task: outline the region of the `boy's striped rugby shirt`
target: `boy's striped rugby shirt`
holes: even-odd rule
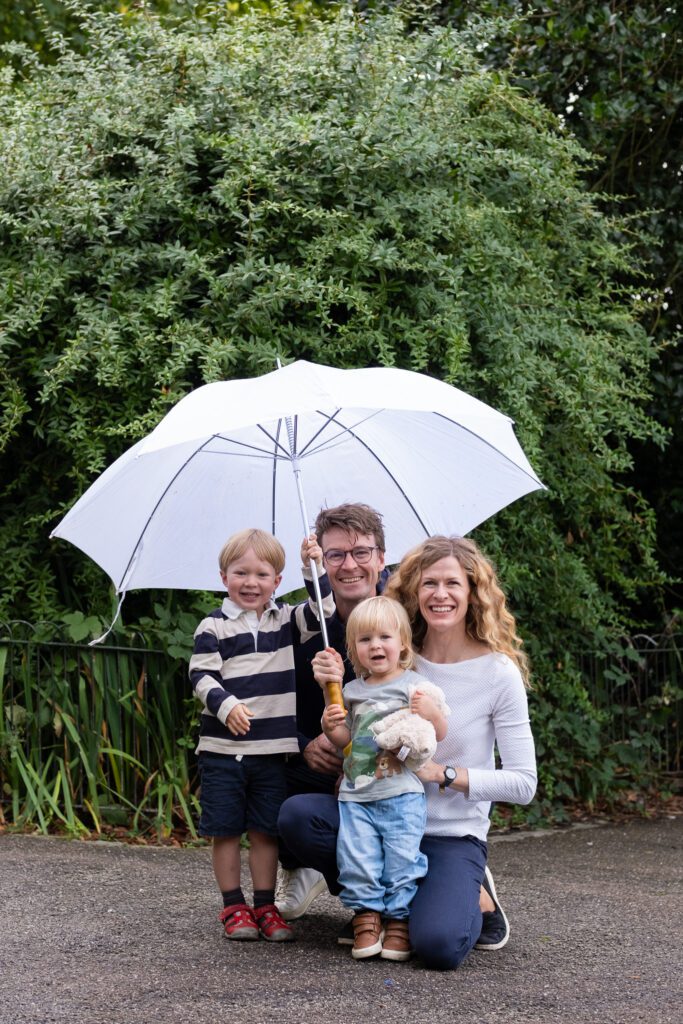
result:
[[[294,606],[272,602],[261,616],[255,636],[248,617],[255,615],[238,607],[228,597],[200,623],[195,633],[194,652],[190,660],[189,673],[194,692],[203,705],[197,753],[205,751],[222,754],[266,754],[298,752],[294,652],[294,642],[303,644],[320,631],[310,571],[303,571],[310,601]],[[244,703],[253,713],[249,732],[243,736],[232,736],[225,723],[228,715],[238,703]],[[328,576],[324,574],[319,579],[324,614],[327,620],[334,613],[335,607]]]

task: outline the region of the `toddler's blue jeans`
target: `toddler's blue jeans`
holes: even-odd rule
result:
[[[410,937],[413,948],[426,966],[441,970],[454,969],[463,961],[479,937],[482,924],[479,897],[487,856],[486,844],[474,836],[456,837],[426,836],[422,840],[421,849],[428,857],[428,873],[420,882],[410,910]],[[338,803],[334,797],[320,794],[293,796],[283,803],[277,824],[287,844],[303,864],[321,871],[325,876],[332,894],[339,892],[335,851],[339,822]]]
[[[371,802],[339,801],[340,825],[336,848],[341,900],[347,908],[375,910],[392,919],[403,919],[409,916],[409,908],[417,890],[417,881],[427,873],[427,858],[419,851],[426,821],[426,802],[424,794],[410,792]]]

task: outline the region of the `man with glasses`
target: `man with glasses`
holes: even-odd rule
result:
[[[365,504],[344,504],[334,508],[321,510],[316,520],[315,529],[335,599],[336,612],[327,625],[329,642],[342,656],[345,668],[344,683],[355,678],[355,673],[346,655],[345,624],[350,613],[361,601],[382,591],[388,575],[384,562],[385,541],[381,515]],[[321,731],[321,719],[324,708],[324,696],[313,676],[311,662],[315,654],[323,648],[321,635],[318,631],[307,643],[301,643],[298,636],[294,636],[296,679],[297,721],[300,755],[289,758],[287,766],[288,796],[316,793],[334,795],[342,766],[340,754]],[[279,858],[284,872],[276,901],[280,914],[289,921],[302,916],[316,897],[326,889],[325,879],[319,872],[301,865],[281,842]]]

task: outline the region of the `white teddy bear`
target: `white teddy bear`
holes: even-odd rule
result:
[[[416,771],[432,758],[435,752],[437,743],[434,727],[431,722],[403,707],[369,726],[380,749],[397,752],[397,757],[410,771]],[[411,684],[409,688],[410,697],[417,690],[432,698],[445,716],[450,715],[450,711],[441,688],[425,680],[417,684]]]

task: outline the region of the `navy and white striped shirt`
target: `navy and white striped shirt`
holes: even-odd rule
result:
[[[197,752],[205,751],[223,754],[268,754],[298,752],[296,713],[294,642],[305,643],[319,628],[310,571],[303,570],[310,601],[296,606],[278,605],[272,600],[257,623],[255,613],[242,609],[226,596],[221,607],[202,620],[195,633],[194,650],[189,667],[190,678],[195,694],[204,706],[200,722],[200,734]],[[225,725],[228,715],[238,703],[244,704],[253,713],[248,734],[234,737]],[[319,580],[325,619],[333,614],[335,607],[328,577],[325,573]]]

